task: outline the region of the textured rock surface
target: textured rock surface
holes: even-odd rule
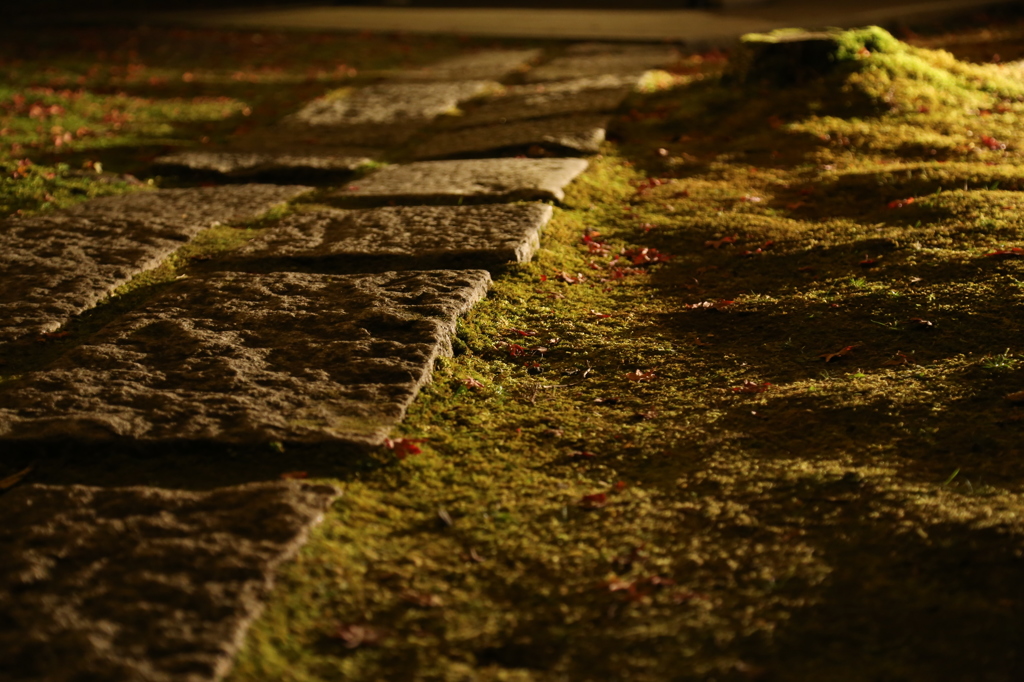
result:
[[[276,481],[194,493],[147,488],[101,488],[28,485],[13,490],[0,498],[0,676],[9,681],[199,682],[218,679],[227,671],[251,620],[257,616],[278,564],[293,555],[339,491],[329,486]]]
[[[363,150],[354,150],[350,153],[317,153],[313,151],[306,153],[272,153],[189,150],[163,156],[155,160],[154,165],[161,170],[175,172],[190,172],[216,174],[234,178],[265,178],[343,173],[352,171],[372,161],[377,154]]]
[[[496,270],[512,262],[527,262],[532,258],[539,244],[539,233],[554,211],[547,204],[500,204],[477,206],[430,206],[390,207],[366,210],[328,210],[292,215],[241,249],[237,257],[255,262],[312,261],[327,267],[349,268],[430,269],[469,267]]]
[[[243,186],[164,190],[101,198],[80,204],[66,211],[23,218],[16,217],[0,222],[0,344],[27,335],[55,330],[73,316],[89,308],[138,273],[155,266],[183,244],[210,225],[254,218],[281,202],[295,197],[309,190],[302,186],[247,185]]]
[[[421,127],[439,115],[456,107],[460,103],[499,88],[498,84],[488,81],[469,81],[418,83],[387,83],[368,86],[345,96],[328,96],[313,101],[283,121],[291,134],[306,130],[317,135],[324,143],[387,146],[399,144],[407,140]]]
[[[527,49],[523,50],[493,50],[461,55],[435,63],[421,69],[401,72],[395,75],[399,80],[500,80],[514,71],[524,68],[531,62],[539,58],[544,50],[538,49]]]
[[[567,114],[608,112],[616,109],[629,94],[639,79],[637,75],[629,76],[602,75],[559,82],[513,86],[467,110],[460,116],[446,117],[440,122],[446,127],[464,127]]]
[[[468,198],[496,201],[505,200],[561,200],[564,196],[563,187],[585,170],[588,164],[584,159],[527,159],[509,158],[448,161],[428,161],[387,167],[347,186],[331,196],[338,199],[388,199],[398,201],[457,200]]]
[[[528,72],[525,79],[529,82],[551,81],[570,79],[604,74],[619,75],[641,74],[647,70],[663,67],[678,59],[678,53],[670,48],[639,46],[624,46],[618,49],[601,48],[599,44],[583,44],[589,49],[580,49],[555,59]]]
[[[261,275],[230,273],[180,281],[136,311],[105,327],[44,370],[26,373],[22,379],[0,385],[0,439],[102,441],[128,439],[137,442],[213,441],[218,442],[343,442],[355,445],[379,445],[429,376],[436,356],[449,351],[456,319],[484,295],[491,279],[485,270],[345,276],[284,273]]]
[[[434,134],[430,139],[415,147],[412,154],[416,159],[439,158],[467,154],[473,154],[508,148],[538,145],[551,149],[566,150],[591,154],[598,152],[603,141],[608,120],[607,116],[578,115],[521,121],[468,128]]]

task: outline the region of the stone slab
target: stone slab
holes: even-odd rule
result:
[[[582,159],[549,159],[502,158],[449,161],[426,161],[386,167],[351,184],[329,197],[338,200],[386,200],[407,202],[476,200],[489,202],[520,200],[560,200],[564,198],[564,187],[587,168],[588,162]]]
[[[292,482],[252,484],[203,492],[185,492],[143,487],[119,488],[28,485],[13,489],[0,499],[0,678],[12,682],[79,682],[87,679],[108,682],[213,682],[226,674],[252,620],[259,614],[279,564],[293,556],[339,491],[331,486]]]
[[[513,72],[527,68],[530,63],[537,60],[544,51],[540,49],[523,49],[521,50],[490,50],[461,55],[440,61],[420,69],[398,72],[392,76],[399,80],[411,81],[432,80],[440,81],[449,80],[501,80]]]
[[[440,132],[413,148],[412,157],[418,159],[441,158],[537,145],[549,149],[590,154],[597,153],[605,139],[608,116],[576,115],[539,119],[535,119],[467,128],[448,132]]]
[[[59,328],[75,315],[89,309],[135,275],[157,265],[178,248],[212,224],[254,219],[279,203],[289,200],[311,189],[303,186],[246,185],[235,186],[148,191],[91,200],[64,211],[27,217],[13,217],[0,222],[0,344]]]
[[[465,270],[345,276],[292,273],[252,274],[233,272],[180,280],[140,308],[103,328],[45,368],[0,385],[0,442],[70,440],[89,442],[345,443],[356,446],[377,446],[400,420],[441,354],[448,354],[457,318],[485,295],[491,278],[486,271]]]
[[[311,102],[283,122],[291,134],[304,130],[315,134],[326,144],[349,144],[367,146],[392,146],[406,141],[419,129],[441,114],[456,108],[460,103],[498,89],[499,85],[491,81],[474,80],[468,81],[417,83],[385,83],[368,86],[343,96],[326,96]]]
[[[553,215],[553,208],[545,203],[470,206],[419,206],[353,210],[330,209],[291,215],[238,251],[226,264],[230,268],[240,261],[252,264],[290,262],[316,263],[318,267],[337,269],[380,268],[422,270],[426,269],[481,268],[494,272],[512,263],[521,263],[530,261],[539,245],[540,232]]]
[[[342,153],[328,154],[311,151],[303,153],[282,153],[196,150],[188,150],[162,156],[156,159],[153,166],[160,172],[207,174],[239,179],[263,179],[326,176],[350,173],[373,161],[379,154],[371,152],[361,154],[362,149],[349,154]]]
[[[640,80],[638,75],[602,75],[557,82],[532,84],[508,87],[502,92],[466,109],[458,116],[444,117],[438,122],[447,128],[458,128],[569,114],[610,112],[618,108]]]
[[[659,47],[636,47],[626,50],[571,54],[559,57],[528,72],[525,76],[526,82],[558,81],[605,74],[620,75],[639,75],[648,70],[664,67],[679,59],[679,54],[674,49]]]

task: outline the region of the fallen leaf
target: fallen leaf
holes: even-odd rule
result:
[[[919,329],[930,329],[934,328],[934,324],[930,321],[922,318],[909,318],[908,323],[912,328]]]
[[[719,311],[728,306],[733,305],[735,301],[730,300],[721,299],[717,301],[705,301],[693,304],[685,304],[685,308],[692,310],[710,310]]]
[[[28,467],[16,473],[6,477],[0,480],[0,490],[5,490],[11,488],[16,485],[26,476],[32,471],[32,467]]]
[[[308,472],[304,471],[292,471],[288,472],[280,473],[280,478],[284,480],[293,480],[304,479],[308,477]]]
[[[597,508],[605,506],[607,503],[607,494],[602,492],[588,495],[584,495],[581,499],[581,504],[586,507],[591,508]]]
[[[865,268],[870,268],[875,267],[878,263],[878,259],[866,258],[858,263],[860,267]]]
[[[406,602],[422,608],[435,608],[443,606],[444,602],[439,596],[432,594],[409,589],[403,592],[401,596],[402,600]]]
[[[902,208],[915,202],[915,197],[908,197],[910,198],[896,200],[892,201],[888,204],[888,209],[897,209]]]
[[[377,644],[384,636],[383,631],[368,625],[339,625],[336,629],[330,636],[343,642],[346,648],[353,649],[363,646],[367,646]]]
[[[857,345],[850,345],[834,353],[829,353],[821,354],[820,356],[826,363],[834,360],[843,358],[858,347]]]
[[[705,247],[717,249],[726,244],[732,244],[736,242],[739,237],[736,235],[729,237],[725,237],[715,240],[709,240],[705,242]]]
[[[591,459],[596,457],[595,453],[588,451],[582,450],[571,452],[568,456],[573,459]]]
[[[1011,402],[1020,403],[1024,403],[1024,391],[1020,391],[1006,395],[1005,399]],[[3,488],[3,483],[4,482],[0,481],[0,488]]]
[[[471,390],[476,390],[484,388],[484,384],[471,377],[467,377],[461,382],[465,387]]]
[[[511,335],[517,335],[521,337],[526,337],[537,336],[539,332],[528,330],[518,329],[514,328],[510,328],[506,331]]]
[[[393,451],[397,459],[404,460],[407,456],[419,454],[423,451],[418,447],[418,443],[426,442],[427,439],[416,439],[404,438],[393,440],[389,438],[385,438],[383,445]]]
[[[896,357],[885,362],[883,362],[881,366],[898,366],[905,365],[910,363],[909,357],[905,354],[901,352],[897,352]]]
[[[982,143],[991,150],[1005,150],[1007,145],[988,135],[981,135],[980,139]]]
[[[1013,247],[1009,249],[998,249],[984,255],[987,257],[1000,259],[1017,258],[1024,257],[1024,248],[1018,247]]]
[[[733,392],[739,393],[756,394],[765,392],[773,385],[768,382],[759,383],[749,380],[744,380],[743,385],[731,388]]]
[[[656,378],[656,374],[652,371],[646,371],[638,369],[624,375],[627,380],[637,382],[650,381]]]

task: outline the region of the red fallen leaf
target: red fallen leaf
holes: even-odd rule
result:
[[[635,592],[635,583],[632,581],[618,579],[614,579],[601,584],[600,586],[605,588],[610,592],[620,592],[622,591]]]
[[[1018,403],[1024,403],[1024,391],[1021,391],[1005,395],[1005,399],[1011,402]]]
[[[905,365],[910,363],[909,357],[905,354],[901,352],[897,352],[896,357],[887,361],[882,363],[881,366],[898,366]]]
[[[517,335],[522,337],[526,337],[537,336],[539,332],[528,330],[523,330],[515,328],[510,328],[505,330],[511,334]]]
[[[768,240],[761,246],[752,251],[748,250],[745,250],[737,254],[742,257],[747,257],[761,254],[765,251],[769,250],[774,244],[774,241]]]
[[[928,113],[930,112],[930,108],[928,106],[924,105],[920,105],[917,109],[918,113]]]
[[[384,446],[393,451],[397,459],[402,460],[411,455],[421,454],[422,450],[418,447],[418,443],[426,442],[426,439],[414,439],[404,438],[393,440],[387,437],[384,441]]]
[[[617,481],[614,486],[614,490],[620,492],[626,488],[627,484],[623,481]]]
[[[540,281],[542,282],[546,282],[548,278],[547,275],[542,274],[541,276],[540,274]]]
[[[915,202],[915,197],[910,197],[905,199],[891,201],[888,205],[888,209],[895,209],[902,208]]]
[[[737,393],[744,393],[753,394],[762,393],[768,390],[773,385],[769,382],[758,383],[750,380],[745,380],[741,386],[734,387],[730,390]]]
[[[279,475],[280,478],[284,480],[293,480],[304,479],[308,477],[308,473],[305,471],[292,471],[288,472],[284,472]]]
[[[363,646],[370,646],[378,643],[384,638],[384,633],[380,630],[368,625],[339,625],[334,632],[329,635],[332,638],[341,640],[346,648],[353,649]]]
[[[580,451],[574,451],[569,454],[569,457],[573,459],[591,459],[596,457],[595,453],[588,451],[582,450]]]
[[[475,390],[479,389],[484,388],[484,384],[475,379],[471,377],[467,377],[461,382],[465,387],[471,390]]]
[[[620,255],[630,260],[634,265],[638,265],[650,263],[666,262],[673,258],[669,255],[660,253],[656,248],[639,247],[632,249],[623,249]]]
[[[866,268],[870,268],[875,267],[878,263],[878,259],[866,258],[858,263],[860,267]]]
[[[816,268],[815,268],[811,266],[803,266],[798,268],[798,271],[803,272],[816,272]]]
[[[597,508],[605,506],[607,503],[607,494],[602,492],[583,496],[581,500],[582,505],[589,508]]]
[[[736,301],[721,299],[718,301],[705,301],[698,303],[684,305],[686,308],[692,310],[710,310],[719,311],[728,306],[733,305]]]
[[[734,235],[730,237],[725,237],[715,240],[709,240],[705,242],[705,247],[718,249],[725,244],[731,244],[736,242],[739,237],[738,235]]]
[[[578,273],[574,276],[561,270],[560,272],[554,275],[554,278],[569,284],[578,284],[586,281],[586,276],[581,273]]]
[[[43,342],[53,340],[57,340],[65,338],[70,336],[71,332],[67,331],[62,331],[60,332],[44,332],[38,336],[38,341]]]
[[[1001,142],[994,138],[986,135],[982,135],[980,139],[982,143],[991,150],[1006,150],[1006,144]]]
[[[509,344],[508,349],[508,353],[510,357],[519,357],[525,355],[526,349],[522,346],[518,344]]]
[[[641,268],[621,267],[616,266],[609,270],[612,279],[623,279],[628,276],[643,274],[647,274],[645,270]]]
[[[984,255],[987,257],[1001,259],[1015,258],[1024,257],[1024,250],[1020,247],[1013,247],[1009,249],[998,249]]]
[[[740,202],[755,203],[759,203],[763,201],[763,197],[749,195],[745,195],[740,198]]]
[[[807,205],[807,203],[803,201],[797,201],[786,204],[787,210],[796,210],[803,207]]]
[[[785,122],[777,115],[772,115],[768,117],[767,121],[769,125],[772,129],[777,129],[781,127]]]
[[[827,353],[819,355],[826,363],[836,359],[841,359],[857,348],[859,345],[850,345],[834,353]]]
[[[650,381],[656,378],[656,374],[652,371],[646,371],[638,369],[626,374],[625,377],[630,381],[639,382]]]
[[[611,318],[612,314],[607,314],[599,312],[592,309],[589,311],[591,315],[601,319]]]
[[[434,608],[444,606],[443,600],[436,595],[417,591],[412,589],[404,591],[401,596],[402,600],[406,602],[422,608]]]

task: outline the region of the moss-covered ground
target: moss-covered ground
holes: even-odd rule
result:
[[[345,492],[298,558],[285,569],[231,676],[234,682],[262,680],[551,680],[1017,680],[1024,674],[1024,394],[1024,203],[1021,198],[1024,76],[1013,64],[960,62],[937,47],[964,45],[973,28],[914,48],[874,31],[845,35],[841,58],[830,73],[785,86],[732,74],[716,55],[684,59],[676,75],[660,77],[617,118],[613,138],[557,209],[536,259],[497,278],[491,295],[461,325],[456,357],[442,362],[390,449],[336,479]],[[1024,43],[1020,26],[1001,35],[1003,53]],[[240,94],[223,108],[253,106]]]

